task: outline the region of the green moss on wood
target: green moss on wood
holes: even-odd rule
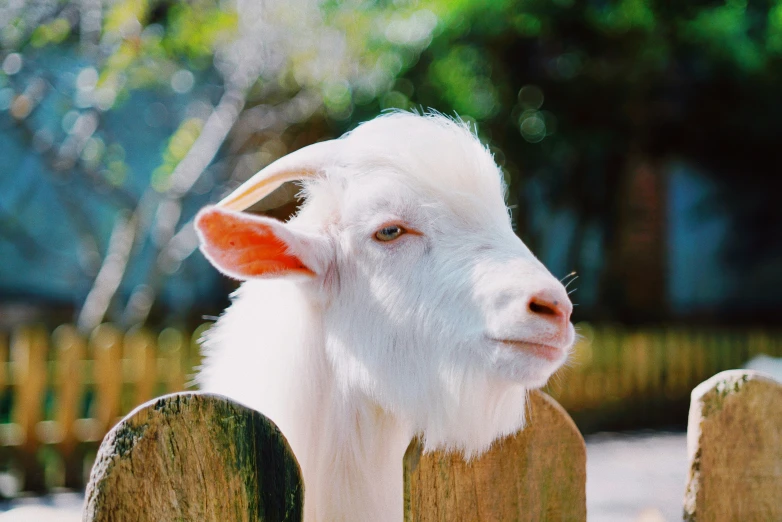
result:
[[[195,393],[180,393],[151,401],[134,411],[109,433],[101,446],[88,488],[85,521],[125,521],[189,520],[195,517],[215,521],[232,520],[298,522],[303,519],[303,484],[296,459],[279,429],[263,415],[222,397]]]

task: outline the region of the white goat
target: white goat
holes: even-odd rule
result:
[[[312,145],[280,159],[257,174],[217,206],[201,210],[196,223],[205,256],[226,275],[246,281],[235,294],[233,303],[206,337],[204,367],[198,378],[203,390],[227,395],[268,415],[285,434],[301,466],[305,484],[305,521],[402,521],[403,504],[402,456],[415,433],[423,435],[426,449],[448,448],[462,451],[469,457],[485,450],[498,438],[523,427],[527,389],[542,386],[567,357],[574,338],[568,293],[514,234],[504,200],[504,185],[499,168],[466,125],[441,116],[395,113],[367,122],[340,139]],[[288,223],[239,213],[288,180],[302,180],[307,202]]]

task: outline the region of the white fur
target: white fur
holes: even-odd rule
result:
[[[575,337],[569,321],[571,306],[565,290],[513,233],[505,203],[502,176],[491,156],[464,124],[439,116],[396,113],[372,120],[342,138],[341,154],[317,178],[304,182],[306,202],[297,216],[284,225],[294,236],[321,238],[311,255],[315,277],[249,279],[235,294],[233,303],[204,339],[205,362],[198,379],[203,390],[224,394],[265,413],[282,429],[299,460],[305,481],[305,521],[401,521],[403,508],[402,457],[413,435],[422,434],[427,449],[452,448],[471,456],[484,452],[496,439],[523,427],[527,389],[541,386],[565,360]],[[524,346],[491,341],[487,337],[555,346],[561,351],[554,361],[539,357]],[[399,223],[414,231],[388,243],[376,241],[373,234],[387,223]],[[535,297],[547,302],[558,301],[562,316],[531,312],[529,302]],[[294,253],[304,245],[291,240],[288,249]]]

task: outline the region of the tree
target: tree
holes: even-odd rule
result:
[[[196,289],[206,275],[202,261],[191,257],[197,242],[190,221],[197,208],[219,196],[289,150],[332,135],[332,123],[348,120],[355,106],[370,102],[388,90],[396,76],[427,45],[436,21],[431,13],[411,5],[400,8],[367,2],[346,4],[310,2],[208,2],[136,1],[96,2],[23,2],[6,8],[1,18],[3,75],[5,153],[18,161],[2,173],[5,185],[13,188],[0,201],[6,216],[2,230],[8,262],[31,277],[24,283],[42,288],[57,282],[66,296],[74,294],[81,327],[89,329],[108,317],[129,324],[146,321],[154,304],[167,297],[166,308],[181,316],[196,302],[196,292],[183,300],[182,289]],[[149,136],[163,141],[157,161],[150,165]],[[5,288],[18,284],[9,270]],[[58,233],[47,237],[54,225]]]
[[[774,202],[782,183],[775,174],[782,158],[775,136],[782,135],[782,105],[777,101],[782,78],[782,1],[669,2],[646,0],[500,0],[491,2],[434,0],[253,2],[146,0],[61,2],[46,0],[5,5],[0,18],[0,125],[3,129],[0,204],[0,252],[7,268],[0,276],[3,293],[59,295],[72,301],[85,329],[107,317],[127,323],[145,322],[155,305],[170,318],[181,317],[203,299],[213,299],[216,279],[200,257],[191,255],[197,243],[189,222],[194,212],[278,157],[305,144],[336,135],[389,108],[433,108],[477,122],[480,135],[492,148],[510,183],[518,233],[538,252],[559,251],[558,276],[575,269],[589,274],[576,299],[593,308],[591,315],[632,320],[665,317],[665,200],[667,173],[673,161],[700,169],[720,186],[722,197],[703,206],[708,211],[731,215],[730,254],[757,289],[778,282],[782,242],[769,232],[782,226],[782,207]]]
[[[474,118],[506,169],[516,198],[518,231],[534,246],[540,247],[552,228],[540,225],[550,208],[571,214],[576,228],[570,235],[567,268],[583,269],[585,253],[583,241],[595,228],[606,253],[599,294],[604,314],[629,320],[665,316],[665,213],[651,201],[665,195],[666,167],[674,160],[700,168],[721,187],[723,199],[706,203],[709,211],[730,213],[732,226],[727,253],[747,268],[777,265],[782,261],[782,241],[768,234],[782,225],[782,208],[773,201],[782,186],[778,172],[782,151],[775,138],[782,134],[782,107],[778,97],[782,87],[782,1],[748,3],[740,0],[700,3],[627,0],[574,2],[570,0],[508,0],[496,2],[432,2],[440,21],[439,31],[416,65],[401,78],[398,91],[413,103]]]

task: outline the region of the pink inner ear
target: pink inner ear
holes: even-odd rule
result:
[[[202,234],[204,251],[218,267],[229,273],[242,277],[255,277],[277,273],[288,273],[293,272],[315,274],[297,257],[289,253],[286,243],[274,234],[272,227],[266,224],[237,216],[227,212],[214,209],[202,213],[197,219],[197,227]]]

